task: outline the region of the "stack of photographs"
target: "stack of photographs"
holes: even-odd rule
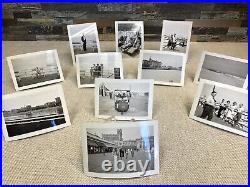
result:
[[[95,79],[96,78],[102,78],[119,79],[123,79],[123,69],[122,58],[122,54],[117,52],[108,52],[104,53],[95,53],[76,55],[76,59],[77,67],[76,65],[77,73],[77,78],[78,88],[87,87],[94,87]]]
[[[248,92],[246,89],[234,87],[229,85],[227,85],[220,83],[207,80],[201,79],[198,88],[191,110],[190,114],[190,118],[221,129],[244,136],[248,137]]]
[[[24,54],[13,56],[7,57],[7,60],[12,78],[14,83],[15,89],[18,91],[32,88],[60,82],[64,80],[64,79],[57,52],[57,50],[49,50],[45,51],[42,51]]]
[[[99,118],[103,118],[107,119],[109,118],[113,118],[117,120],[152,120],[153,94],[153,80],[123,79],[124,80],[111,79],[97,78],[95,84],[95,116]]]
[[[83,131],[83,138],[82,142],[83,150],[83,165],[85,174],[89,176],[103,178],[127,178],[140,177],[159,174],[159,148],[158,125],[157,121],[144,121],[142,122],[108,122],[105,124],[95,123],[85,124]]]
[[[2,96],[2,123],[3,133],[6,141],[9,141],[21,139],[50,132],[70,125],[70,121],[63,92],[62,85],[54,85],[47,87],[24,91]]]

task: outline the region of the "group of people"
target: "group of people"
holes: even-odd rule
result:
[[[171,49],[172,50],[174,50],[177,44],[177,39],[176,34],[172,34],[174,35],[170,35],[170,37],[168,37],[168,40],[167,47]]]
[[[128,51],[130,48],[134,48],[133,52],[135,52],[139,50],[140,50],[141,42],[141,35],[139,31],[137,32],[136,32],[132,35],[131,36],[127,35],[121,35],[118,40],[118,47],[120,47],[120,49],[124,52]]]
[[[219,118],[228,123],[233,127],[240,125],[239,122],[240,121],[242,117],[242,113],[244,112],[244,108],[242,103],[238,104],[235,102],[231,103],[231,101],[227,101],[224,99],[222,99],[220,103],[216,102],[215,97],[217,94],[217,92],[213,90],[211,93],[211,95],[207,97],[205,96],[199,100],[199,105],[201,105],[203,106],[203,110],[201,115],[200,118],[206,119],[209,121],[211,121],[215,115]]]
[[[233,127],[240,125],[239,123],[242,117],[242,115],[245,109],[244,108],[242,103],[232,102],[228,100],[222,99],[220,103],[216,102],[215,97],[217,94],[218,93],[213,90],[211,93],[211,95],[206,98],[206,96],[205,96],[199,100],[199,105],[201,105],[203,106],[203,110],[201,115],[200,118],[206,119],[210,121],[213,119],[214,115],[221,119],[227,123],[228,123]]]
[[[128,159],[130,155],[130,158],[134,158],[135,150],[132,148],[113,148],[112,154],[115,159],[115,157],[122,160],[123,158]],[[138,149],[136,149],[137,151],[138,153]]]
[[[90,73],[91,77],[95,77],[93,78],[98,77],[102,77],[103,73],[103,64],[93,64],[90,69]]]

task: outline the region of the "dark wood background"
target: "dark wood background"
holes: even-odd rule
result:
[[[88,22],[97,22],[100,40],[114,40],[114,20],[140,20],[144,21],[145,35],[145,40],[149,40],[160,41],[162,25],[162,20],[166,19],[171,20],[193,20],[192,41],[226,41],[247,42],[247,31],[248,3],[3,3],[3,40],[68,40],[66,24],[76,24]]]

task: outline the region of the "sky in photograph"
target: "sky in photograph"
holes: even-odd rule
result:
[[[183,37],[187,39],[188,36],[190,32],[190,27],[189,25],[191,24],[184,22],[164,22],[163,33],[165,35],[169,36],[173,34],[176,34],[177,37]]]
[[[162,62],[163,64],[161,65],[170,66],[177,67],[181,67],[183,63],[183,57],[179,55],[172,55],[168,54],[150,53],[144,52],[143,56],[143,60],[149,60],[150,56],[152,60],[156,60]]]
[[[117,81],[116,80],[112,81],[109,81],[105,82],[105,86],[110,90],[129,90],[133,92],[143,93],[148,92],[150,87],[148,83],[134,82],[133,83],[129,81],[129,80],[125,82],[121,81]]]
[[[123,140],[134,140],[138,138],[145,137],[153,136],[154,135],[153,128],[152,126],[142,126],[139,128],[140,127],[135,127],[117,128],[88,128],[87,131],[91,133],[100,136],[98,137],[102,137],[102,134],[117,134],[117,129],[122,129],[122,134]],[[131,125],[133,125],[132,123]]]
[[[121,55],[114,53],[101,53],[99,54],[93,54],[87,55],[89,54],[83,55],[79,58],[80,62],[79,64],[80,68],[80,70],[89,70],[93,64],[98,64],[102,63],[104,66],[104,70],[114,71],[113,70],[114,67],[119,67],[119,64],[122,64],[122,60]]]
[[[231,103],[235,101],[237,104],[241,103],[243,104],[245,109],[249,108],[248,107],[248,98],[247,94],[240,93],[226,88],[220,87],[216,86],[218,87],[215,87],[215,91],[217,92],[217,96],[216,94],[215,99],[217,102],[221,102],[222,99],[229,100]],[[202,96],[206,95],[207,97],[212,94],[211,93],[213,90],[214,85],[206,84],[205,84],[201,93],[201,97]]]
[[[139,30],[141,26],[141,24],[139,23],[119,23],[118,26],[118,31],[139,31]]]
[[[245,79],[247,74],[248,74],[248,63],[245,63],[228,59],[222,58],[217,57],[209,55],[206,55],[204,61],[202,68],[208,69],[212,69],[216,71],[218,71],[229,74],[239,77],[241,77]]]
[[[91,23],[87,23],[85,24],[79,25],[75,25],[72,27],[71,27],[70,31],[70,35],[72,38],[71,37],[73,43],[74,42],[81,42],[82,33],[83,34],[84,34],[86,38],[86,39],[91,41],[94,40],[95,42],[96,38],[96,25]]]
[[[47,52],[46,52],[39,54],[33,54],[22,57],[19,57],[12,60],[12,64],[14,69],[14,71],[20,71],[28,69],[32,69],[36,67],[56,66],[57,66],[56,61],[56,59],[54,53],[51,51]]]
[[[2,100],[2,106],[3,110],[7,110],[16,109],[29,105],[33,106],[42,105],[48,102],[56,101],[55,100],[55,98],[59,96],[59,94],[58,90],[54,89],[50,89],[52,90],[47,90],[37,93],[38,92],[34,93],[29,92],[28,94],[10,98]]]

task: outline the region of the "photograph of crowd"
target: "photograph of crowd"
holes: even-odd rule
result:
[[[122,120],[135,119],[139,120],[152,119],[152,111],[153,89],[153,80],[128,80],[122,79],[124,80],[108,79],[96,79],[95,87],[96,101],[96,116],[102,118],[113,117]]]
[[[76,55],[77,71],[77,78],[78,86],[79,88],[84,87],[94,87],[95,79],[96,78],[102,78],[119,79],[123,79],[123,69],[122,58],[122,54],[117,52],[107,52],[105,53],[92,53],[88,54]]]
[[[116,43],[116,51],[119,52],[125,53],[131,56],[136,56],[139,52],[140,50],[144,48],[144,31],[143,22],[141,21],[116,21],[115,23]]]
[[[68,114],[64,99],[62,87],[59,85],[55,85],[57,86],[52,86],[41,88],[34,90],[25,91],[7,95],[4,95],[2,100],[3,112],[2,111],[4,123],[3,125],[4,129],[3,131],[5,136],[6,141],[15,140],[24,138],[48,132],[70,125]]]
[[[197,98],[193,105],[190,115],[195,117],[195,119],[202,119],[202,122],[205,122],[232,132],[239,132],[242,135],[248,134],[248,97],[247,90],[243,89],[226,87],[221,84],[213,82],[206,82],[201,84],[201,88]],[[236,130],[237,131],[232,131],[232,129]]]
[[[192,22],[190,21],[173,21],[163,20],[163,24],[161,40],[161,45],[160,50],[163,51],[173,51],[187,54],[189,48],[191,35],[192,27]]]
[[[138,68],[138,79],[154,79],[154,84],[168,85],[177,86],[183,86],[184,84],[185,70],[185,54],[164,51],[144,50],[140,52],[140,62]]]
[[[98,35],[97,27],[96,23],[85,23],[83,24],[67,25],[69,41],[72,55],[73,62],[75,65],[75,55],[80,54],[91,53],[95,53],[100,52],[99,38]]]
[[[204,52],[201,58],[201,61],[199,69],[198,68],[196,75],[195,80],[197,83],[200,79],[204,79],[222,83],[230,85],[241,88],[247,88],[248,76],[248,61],[245,59],[236,58],[224,55],[216,54],[217,53]]]
[[[84,159],[86,163],[85,169],[86,173],[95,173],[95,177],[122,178],[144,176],[155,174],[157,174],[159,169],[158,146],[158,123],[155,121],[150,121],[148,122],[132,122],[134,124],[129,124],[130,122],[111,123],[103,125],[99,124],[90,124],[86,127],[86,131],[84,135],[86,142],[83,142],[85,146],[85,151],[87,155]]]
[[[43,51],[31,53],[24,54],[15,56],[7,57],[7,59],[10,71],[16,90],[22,90],[31,88],[45,85],[63,81],[64,79],[59,61],[58,55],[56,50],[49,50],[47,51]]]

